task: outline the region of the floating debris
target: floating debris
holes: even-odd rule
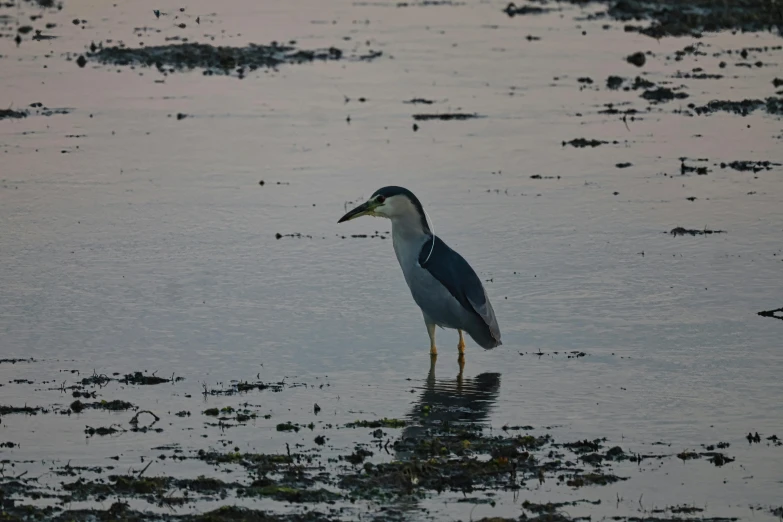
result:
[[[91,437],[95,435],[102,436],[112,435],[126,431],[120,428],[115,428],[114,426],[93,428],[94,427],[87,426],[84,431],[87,435]]]
[[[19,119],[24,118],[28,116],[28,112],[26,110],[18,111],[10,109],[0,109],[0,119]]]
[[[465,120],[469,119],[480,118],[481,116],[475,113],[444,113],[442,114],[414,114],[413,116],[414,120],[420,121],[435,120],[449,121],[452,120]]]
[[[674,506],[667,508],[671,513],[676,514],[694,514],[699,513],[705,511],[701,508],[690,506]]]
[[[276,430],[279,431],[292,431],[297,432],[300,430],[300,426],[289,421],[285,423],[281,423],[276,426]]]
[[[515,16],[521,16],[533,14],[542,14],[551,11],[551,9],[542,7],[535,5],[527,5],[517,6],[512,2],[506,6],[503,10],[508,16],[512,18]]]
[[[644,66],[646,62],[646,57],[644,53],[640,52],[636,52],[626,57],[626,61],[640,68]]]
[[[47,411],[40,407],[31,407],[26,405],[21,407],[17,407],[11,406],[0,405],[0,416],[4,415],[15,414],[20,414],[35,415],[40,412],[45,413]]]
[[[625,79],[619,76],[609,76],[606,81],[606,87],[611,90],[616,90],[620,88]]]
[[[727,233],[722,230],[713,230],[705,228],[700,230],[694,229],[687,229],[683,227],[676,227],[669,232],[671,235],[676,236],[680,235],[681,236],[689,235],[693,236],[700,235],[708,235],[712,234]]]
[[[132,48],[118,46],[106,47],[87,53],[79,58],[105,64],[124,66],[138,66],[155,67],[162,72],[169,72],[199,69],[203,69],[205,75],[232,75],[241,78],[248,72],[261,68],[274,68],[286,64],[298,64],[316,61],[334,61],[346,58],[342,50],[334,47],[314,50],[301,50],[289,45],[281,45],[273,41],[270,45],[251,44],[245,47],[216,46],[200,43],[182,43],[166,45]],[[368,61],[381,56],[381,52],[370,51],[369,54],[351,57],[356,60]]]
[[[688,165],[685,163],[688,158],[681,157],[679,158],[681,162],[680,169],[680,174],[684,176],[690,173],[695,173],[698,175],[706,175],[711,171],[705,166],[700,166],[696,167]],[[699,161],[704,162],[708,160],[704,159],[699,159],[694,161]]]
[[[36,359],[30,358],[7,358],[5,359],[0,359],[0,364],[8,363],[13,364],[24,362],[37,362]]]
[[[159,377],[153,374],[151,375],[144,374],[139,371],[137,371],[131,374],[127,374],[121,379],[118,381],[124,384],[143,385],[154,385],[171,382],[174,378],[170,379]],[[177,378],[180,380],[183,378]]]
[[[404,428],[407,424],[405,420],[382,418],[384,419],[368,421],[367,420],[357,421],[346,424],[346,428],[382,428],[380,427],[389,428]]]
[[[562,146],[570,145],[576,148],[595,147],[600,145],[610,143],[606,141],[594,139],[578,138],[567,142],[563,141]]]
[[[590,473],[586,474],[576,474],[567,479],[566,484],[574,488],[578,488],[586,486],[599,485],[608,485],[623,480],[628,480],[628,477],[620,477],[611,474]]]
[[[768,317],[775,318],[783,320],[783,308],[779,308],[777,309],[758,312],[758,315],[764,317]]]
[[[761,109],[765,111],[769,114],[783,114],[783,98],[768,97],[764,100],[756,99],[747,99],[739,101],[730,101],[714,100],[703,106],[693,106],[689,105],[697,115],[708,115],[717,111],[729,112],[743,116],[746,116],[755,111]]]
[[[617,1],[607,2],[610,6],[605,14],[617,20],[626,22],[647,20],[651,23],[646,26],[625,25],[625,31],[635,31],[657,39],[669,36],[690,36],[699,37],[705,32],[716,32],[724,30],[759,31],[767,31],[777,28],[778,34],[783,34],[783,18],[776,3],[765,0],[748,0],[741,2],[718,2],[711,0],[698,0],[690,2],[683,2],[676,0],[657,0],[653,2]]]
[[[79,413],[86,409],[100,409],[110,411],[114,411],[137,410],[136,406],[129,402],[121,400],[106,401],[104,400],[97,402],[87,403],[77,400],[72,402],[69,408],[73,413]]]
[[[276,233],[275,238],[279,240],[280,239],[288,237],[289,238],[303,239],[304,238],[311,239],[314,237],[311,235],[306,235],[299,233],[295,233],[287,234]]]
[[[783,166],[783,164],[767,161],[733,161],[729,163],[721,163],[720,166],[722,169],[729,168],[739,171],[751,171],[755,173],[764,170],[771,170],[775,167]]]
[[[658,88],[644,91],[641,95],[642,98],[658,103],[670,101],[676,99],[681,99],[688,98],[689,94],[682,92],[676,92],[666,87],[656,87]]]
[[[203,385],[204,391],[201,393],[205,396],[210,395],[223,395],[227,396],[254,391],[261,391],[268,390],[274,392],[281,392],[286,387],[286,383],[282,382],[271,383],[259,382],[238,381],[231,384],[229,387],[216,389],[209,388],[206,384]]]

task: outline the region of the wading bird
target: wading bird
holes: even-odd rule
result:
[[[344,215],[337,223],[342,223],[366,215],[391,219],[394,250],[414,300],[421,309],[430,339],[430,354],[436,357],[435,326],[459,330],[458,350],[462,361],[465,349],[463,331],[468,333],[475,342],[487,350],[502,344],[498,323],[486,292],[479,278],[467,261],[432,232],[422,205],[413,193],[402,187],[389,186],[379,189],[365,202]]]

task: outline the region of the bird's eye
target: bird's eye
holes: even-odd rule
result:
[[[379,204],[383,204],[384,203],[386,199],[385,196],[381,195],[379,195],[376,199],[376,200]]]

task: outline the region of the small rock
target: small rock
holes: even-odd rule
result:
[[[626,61],[638,67],[643,67],[646,62],[646,58],[643,52],[636,52],[626,57]]]

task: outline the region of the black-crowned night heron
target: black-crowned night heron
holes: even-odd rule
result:
[[[462,332],[467,332],[482,348],[493,348],[501,344],[501,336],[498,323],[486,292],[478,276],[465,259],[431,232],[423,206],[413,193],[402,187],[389,186],[379,189],[366,202],[347,213],[337,222],[340,223],[366,215],[389,218],[392,223],[392,234],[394,250],[414,300],[421,309],[431,342],[430,353],[436,356],[435,326],[459,330],[459,353],[464,355],[465,345]]]

